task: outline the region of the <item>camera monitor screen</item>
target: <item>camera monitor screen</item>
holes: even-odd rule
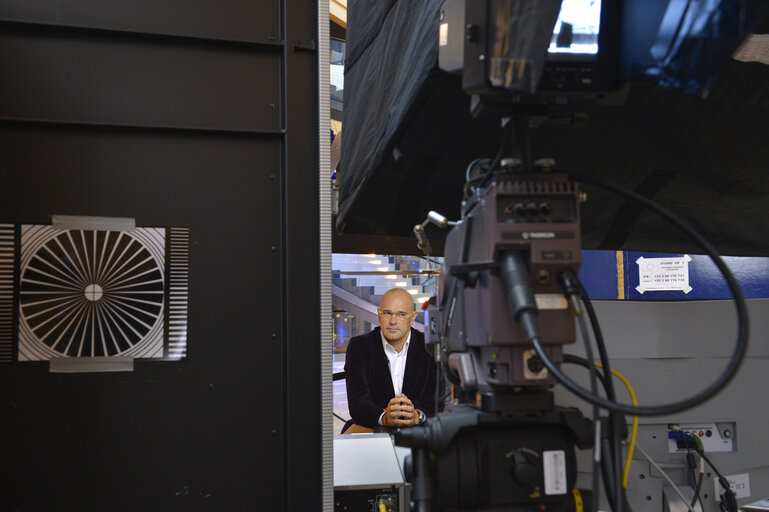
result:
[[[596,58],[599,50],[599,37],[601,13],[601,0],[563,0],[558,18],[555,25],[553,35],[548,50],[550,57],[567,60],[571,56],[579,56],[581,61],[592,55],[592,60]]]

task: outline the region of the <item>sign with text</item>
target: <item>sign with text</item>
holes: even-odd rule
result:
[[[639,272],[639,284],[635,289],[642,294],[647,291],[682,291],[687,294],[692,290],[689,280],[689,263],[692,258],[688,255],[684,255],[680,257],[672,257],[650,258],[639,257],[636,261]]]

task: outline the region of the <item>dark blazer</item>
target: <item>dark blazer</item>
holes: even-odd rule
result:
[[[351,338],[347,346],[345,360],[345,375],[348,405],[352,420],[345,426],[345,430],[353,423],[371,428],[378,427],[378,420],[384,409],[395,395],[390,373],[388,361],[383,348],[380,328],[376,327],[372,332]],[[436,363],[430,354],[425,350],[424,334],[412,328],[404,375],[402,391],[412,402],[416,408],[431,416],[435,414],[435,393]]]

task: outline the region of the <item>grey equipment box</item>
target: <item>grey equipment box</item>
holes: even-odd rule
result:
[[[349,511],[353,512],[364,511],[379,512],[378,503],[382,500],[386,505],[388,512],[401,512],[408,509],[403,505],[406,498],[404,477],[395,448],[389,434],[348,434],[334,436],[333,444],[334,454],[334,512]]]

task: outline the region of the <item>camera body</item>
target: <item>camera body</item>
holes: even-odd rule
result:
[[[564,269],[577,271],[581,262],[581,244],[579,224],[579,192],[575,183],[567,180],[564,174],[547,172],[499,174],[485,189],[479,189],[467,204],[465,216],[447,236],[438,294],[438,320],[444,352],[448,356],[449,372],[465,391],[492,391],[524,386],[551,386],[555,383],[534,353],[521,327],[510,312],[507,295],[497,264],[503,253],[512,252],[524,254],[535,296],[543,345],[551,359],[558,364],[562,358],[562,346],[575,341],[573,314],[556,277]]]

